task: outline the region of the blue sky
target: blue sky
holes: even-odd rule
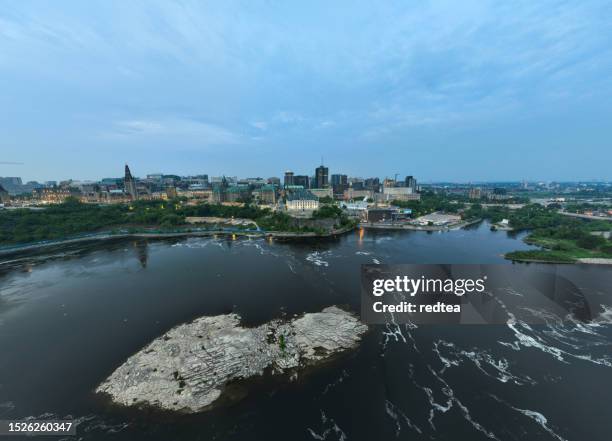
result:
[[[92,179],[121,175],[126,161],[138,177],[152,172],[277,177],[286,169],[311,174],[323,155],[331,173],[340,172],[355,176],[387,176],[412,174],[424,181],[612,179],[612,4],[608,1],[470,1],[328,2],[246,1],[242,2],[0,1],[0,161],[25,163],[21,165],[0,164],[0,176],[21,176],[27,179]]]

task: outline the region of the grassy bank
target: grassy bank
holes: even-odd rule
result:
[[[515,261],[533,262],[554,263],[576,263],[576,258],[561,252],[546,250],[528,250],[526,251],[517,251],[506,253],[504,257],[507,259]]]
[[[516,210],[511,210],[505,207],[495,207],[486,209],[476,204],[464,213],[469,216],[479,215],[494,223],[508,218],[510,227],[515,231],[529,231],[529,235],[523,240],[529,244],[539,246],[542,250],[515,251],[505,254],[506,259],[525,261],[533,261],[557,263],[570,263],[582,258],[612,258],[612,241],[592,233],[600,231],[609,231],[612,227],[609,222],[571,218],[559,214],[556,208],[547,208],[536,204],[532,204]]]

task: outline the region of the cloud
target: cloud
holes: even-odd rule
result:
[[[612,8],[609,2],[596,0],[573,1],[557,0],[502,2],[490,0],[444,0],[433,2],[390,1],[383,4],[345,2],[206,2],[156,0],[67,2],[61,5],[24,1],[8,3],[0,12],[0,94],[5,105],[0,107],[0,144],[17,144],[33,153],[52,138],[66,147],[53,150],[67,157],[100,133],[104,141],[129,145],[205,149],[224,153],[229,145],[247,153],[255,144],[263,149],[286,144],[305,152],[314,145],[331,150],[362,143],[364,151],[418,134],[424,146],[431,142],[430,134],[458,128],[474,130],[474,138],[511,141],[530,146],[537,130],[541,135],[536,148],[551,148],[555,119],[599,121],[609,118],[612,95],[612,29],[609,25]],[[602,130],[591,132],[589,141],[599,145],[611,137],[609,131]],[[515,123],[510,137],[487,129]]]
[[[179,142],[186,147],[216,146],[238,144],[242,141],[242,136],[217,125],[189,119],[166,118],[168,119],[137,119],[116,121],[110,130],[103,132],[103,137],[125,141],[138,140],[142,141],[153,140],[165,141],[169,140]]]
[[[251,125],[252,126],[260,130],[266,130],[268,127],[268,123],[264,121],[255,121],[250,123]]]

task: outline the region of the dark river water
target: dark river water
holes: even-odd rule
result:
[[[97,385],[132,354],[172,327],[200,316],[238,312],[248,325],[295,313],[314,312],[332,304],[360,311],[360,265],[367,263],[505,263],[502,253],[529,247],[505,232],[491,232],[485,224],[466,229],[442,233],[408,232],[354,232],[330,241],[291,243],[270,242],[264,239],[196,238],[167,241],[123,241],[80,245],[0,263],[0,420],[24,417],[78,419],[78,440],[419,440],[612,440],[612,329],[609,309],[605,309],[598,323],[569,325],[531,326],[520,322],[516,325],[464,326],[373,326],[358,349],[300,375],[297,381],[267,377],[243,386],[244,398],[196,416],[118,408],[92,393]]]

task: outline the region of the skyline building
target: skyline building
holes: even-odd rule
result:
[[[138,200],[138,194],[136,186],[136,182],[131,173],[128,165],[126,163],[125,168],[124,185],[124,189],[125,193],[129,195],[132,200]]]
[[[409,175],[410,176],[406,176],[405,181],[405,186],[412,189],[414,193],[415,192],[417,191],[417,182],[415,178],[413,176]]]
[[[294,174],[292,171],[288,170],[285,172],[284,179],[284,185],[285,187],[294,185]]]
[[[325,188],[329,186],[329,180],[328,182],[329,173],[329,169],[322,164],[315,169],[315,188]]]
[[[348,189],[348,176],[344,174],[331,174],[331,185],[333,189],[333,193],[341,197],[346,189]]]
[[[295,175],[293,179],[294,184],[292,185],[301,186],[305,189],[311,188],[310,187],[310,177],[306,175]]]

